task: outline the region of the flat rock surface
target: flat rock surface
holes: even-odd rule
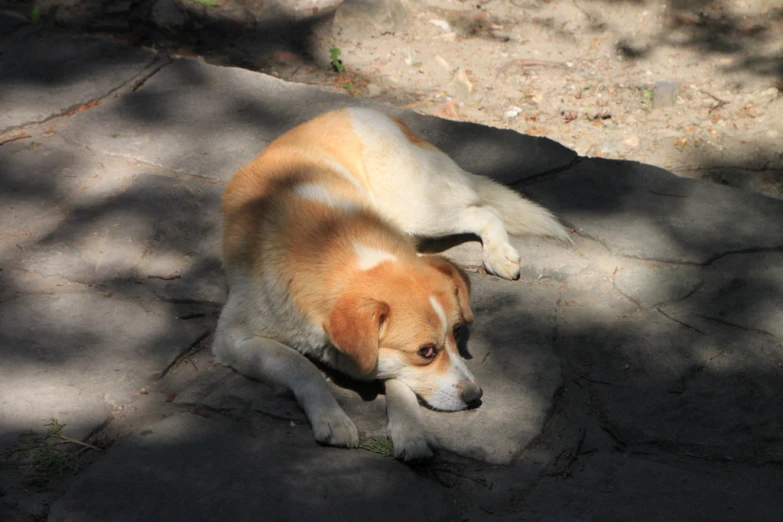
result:
[[[462,520],[655,520],[664,505],[666,520],[777,520],[782,500],[771,484],[783,483],[783,341],[782,202],[755,194],[679,177],[645,164],[582,158],[551,140],[424,116],[239,69],[166,57],[0,19],[11,33],[2,40],[0,98],[9,109],[0,130],[24,131],[0,146],[0,450],[12,449],[22,431],[39,431],[53,417],[65,425],[63,435],[98,446],[82,454],[86,468],[74,477],[42,469],[40,460],[3,453],[0,504],[16,520],[310,519],[351,518]],[[433,462],[409,467],[376,453],[319,447],[293,398],[215,364],[207,349],[226,290],[218,255],[220,193],[231,173],[287,128],[327,110],[355,105],[375,107],[404,119],[419,133],[451,154],[464,168],[508,183],[557,212],[573,231],[574,246],[523,237],[511,240],[522,254],[522,280],[504,281],[481,273],[479,244],[469,237],[427,243],[427,251],[443,251],[471,271],[476,324],[471,328],[467,362],[485,390],[481,408],[450,414],[424,410],[425,420],[443,448]],[[363,442],[386,437],[385,400],[380,385],[359,386],[327,371],[336,399],[357,423]],[[72,447],[52,438],[56,452]]]
[[[363,513],[375,520],[390,521],[422,519],[446,522],[457,516],[446,489],[420,477],[391,459],[360,450],[354,451],[319,447],[313,444],[306,424],[293,427],[281,425],[243,431],[233,423],[184,413],[173,416],[135,432],[109,451],[106,456],[78,478],[68,493],[53,506],[48,519],[53,522],[79,521],[184,520],[204,521],[223,520],[249,521],[264,520],[276,521],[307,520],[344,521]]]
[[[675,177],[664,170],[637,163],[590,159],[581,162],[554,179],[531,185],[529,190],[544,204],[554,210],[580,234],[600,242],[616,255],[675,263],[704,264],[728,253],[758,249],[783,248],[783,227],[777,225],[783,221],[783,202],[752,193],[733,190],[727,187]]]
[[[130,402],[143,388],[161,377],[166,368],[204,332],[191,323],[187,323],[146,310],[141,303],[88,292],[26,295],[0,303],[0,344],[3,348],[4,361],[0,371],[0,449],[8,449],[16,440],[19,434],[33,428],[37,429],[53,417],[68,424],[74,436],[84,437],[105,421],[116,407]]]
[[[506,516],[503,520],[556,522],[566,520],[578,520],[587,522],[640,520],[737,521],[744,520],[773,521],[779,518],[775,511],[783,509],[783,494],[775,484],[776,474],[770,474],[744,466],[734,468],[716,467],[676,459],[644,460],[624,455],[594,457],[569,481],[547,480],[534,489],[525,501],[523,511],[516,515]]]
[[[16,40],[3,47],[3,73],[0,77],[0,102],[4,108],[0,122],[0,129],[44,121],[54,116],[60,115],[102,97],[136,77],[157,60],[157,55],[144,50],[120,47],[101,39],[93,38],[75,38],[70,35],[38,31]]]
[[[142,88],[115,102],[75,116],[75,124],[62,132],[66,139],[105,153],[132,158],[181,172],[227,181],[236,169],[249,161],[283,131],[327,111],[348,106],[372,106],[400,116],[425,138],[440,146],[466,169],[483,174],[492,174],[505,182],[537,175],[566,165],[577,156],[572,151],[546,138],[523,138],[517,133],[465,123],[455,123],[401,111],[306,86],[287,83],[268,76],[236,68],[220,68],[189,60],[176,60],[147,81]],[[483,129],[478,140],[475,130]]]

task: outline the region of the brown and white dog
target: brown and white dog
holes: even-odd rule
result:
[[[443,257],[417,254],[412,236],[438,237],[471,232],[481,237],[486,270],[509,280],[518,277],[520,256],[509,242],[508,232],[548,236],[570,241],[568,234],[548,211],[489,179],[465,172],[445,154],[420,138],[402,122],[369,109],[347,109],[328,113],[286,132],[232,177],[223,196],[223,259],[229,283],[229,296],[218,323],[213,346],[216,359],[245,375],[291,390],[310,421],[317,442],[350,448],[359,445],[356,427],[336,402],[319,370],[305,356],[314,358],[356,379],[385,381],[389,433],[397,457],[407,460],[431,456],[433,441],[424,424],[418,401],[445,412],[464,409],[478,402],[483,392],[457,350],[459,327],[474,320],[469,303],[469,281],[460,269]]]

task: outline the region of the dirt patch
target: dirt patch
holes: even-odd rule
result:
[[[202,57],[208,61],[260,70],[290,81],[319,85],[450,119],[471,121],[554,139],[583,155],[632,160],[657,165],[687,177],[710,180],[783,199],[783,7],[778,0],[665,0],[426,0],[406,2],[387,0],[343,4],[338,0],[141,0],[118,2],[78,0],[0,1],[5,7],[29,17],[34,5],[39,5],[41,24],[53,5],[60,5],[53,17],[59,23],[178,55]]]

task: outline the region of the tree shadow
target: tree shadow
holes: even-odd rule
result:
[[[603,245],[616,263],[628,258],[695,265],[713,282],[660,312],[633,306],[598,276],[594,288],[579,287],[576,276],[566,285],[547,281],[505,282],[482,278],[489,285],[472,341],[493,349],[499,360],[491,375],[500,384],[520,381],[520,366],[535,378],[537,367],[531,352],[555,350],[564,388],[581,386],[590,400],[564,399],[592,420],[589,430],[615,434],[613,446],[680,455],[699,450],[712,459],[723,455],[760,464],[772,462],[780,448],[781,336],[753,321],[780,313],[781,279],[772,259],[754,258],[762,250],[778,255],[783,246],[777,227],[783,220],[783,202],[684,180],[648,165],[583,158],[550,140],[389,110],[404,116],[421,134],[451,153],[464,168],[522,188],[562,216],[579,234]],[[181,335],[181,316],[203,314],[202,328],[213,327],[222,285],[217,253],[218,201],[223,176],[214,173],[215,165],[245,162],[285,129],[328,109],[369,103],[289,85],[244,82],[240,72],[229,82],[205,75],[203,66],[188,64],[171,69],[169,88],[151,81],[134,92],[63,122],[64,143],[49,137],[36,149],[29,140],[0,147],[0,191],[6,203],[35,209],[19,216],[2,246],[3,321],[2,370],[22,375],[31,370],[63,375],[70,368],[87,368],[102,357],[119,357],[118,367],[149,365],[160,374],[187,352],[203,330]],[[277,436],[231,447],[218,432],[184,431],[146,448],[155,466],[168,456],[185,475],[195,454],[199,456],[188,496],[219,494],[210,509],[224,503],[239,507],[248,490],[213,489],[211,474],[233,476],[226,463],[262,454],[249,468],[262,476],[275,476],[261,461],[271,459],[292,482],[307,466],[329,464],[336,450],[311,447],[306,458],[274,454],[286,441],[284,424],[271,427]],[[128,476],[114,472],[115,488],[127,499],[151,498],[173,484],[174,471],[150,487],[136,468]],[[67,306],[34,312],[24,296],[47,301],[77,294],[90,302],[77,322]],[[105,191],[89,189],[101,163],[111,170],[98,179],[120,178],[122,182]],[[34,228],[35,211],[60,206],[62,218]],[[404,479],[378,486],[368,505],[387,501]],[[325,474],[342,488],[361,490],[363,485],[341,481],[355,469],[350,466]],[[119,123],[128,141],[98,140],[109,121]],[[112,367],[92,371],[107,380],[89,392],[100,399],[116,375]],[[141,167],[128,167],[128,149],[135,147],[130,156],[155,151]],[[213,468],[204,447],[232,454]],[[144,332],[112,327],[137,316]],[[283,481],[276,490],[275,502],[299,485]],[[159,377],[154,372],[133,378],[132,386],[143,386]],[[254,135],[239,148],[220,137]],[[530,392],[533,403],[551,406],[551,397]],[[195,139],[166,140],[187,127]],[[2,432],[25,428],[2,419]],[[311,443],[306,425],[295,444]],[[94,497],[93,474],[81,486]],[[206,99],[220,109],[204,117]],[[186,500],[167,495],[167,509]],[[123,480],[142,490],[128,496]],[[337,491],[328,502],[346,505]],[[218,159],[209,164],[201,152],[210,152]],[[124,460],[133,462],[133,450],[126,447]],[[58,153],[58,147],[79,153],[72,156]],[[35,284],[24,279],[32,273],[41,279]],[[487,354],[475,352],[474,365]]]
[[[783,81],[783,57],[773,52],[767,52],[760,49],[763,44],[777,37],[783,24],[783,8],[771,4],[748,16],[734,11],[729,3],[723,0],[667,0],[664,28],[654,37],[652,42],[642,44],[626,39],[618,43],[618,50],[625,58],[632,59],[644,58],[653,48],[662,46],[694,50],[703,56],[720,55],[735,57],[734,63],[726,67],[727,71],[745,71]],[[585,4],[605,4],[609,6],[627,3],[623,0],[587,0]],[[660,3],[640,0],[631,3],[658,8]],[[600,26],[600,14],[592,10],[589,16],[598,17]]]

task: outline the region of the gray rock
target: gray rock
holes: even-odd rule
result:
[[[783,228],[777,225],[783,221],[783,202],[755,194],[712,184],[677,177],[661,169],[630,162],[615,162],[604,160],[583,161],[556,178],[524,187],[543,204],[555,211],[580,234],[599,241],[615,255],[674,263],[705,263],[726,253],[783,246]]]
[[[292,396],[285,397],[275,392],[271,386],[264,383],[251,380],[223,366],[217,366],[204,373],[189,387],[182,393],[178,394],[174,402],[179,405],[205,407],[211,410],[218,411],[237,417],[252,412],[261,413],[278,419],[303,423],[307,422],[305,415],[298,407]]]
[[[55,275],[76,282],[105,284],[122,279],[145,279],[176,280],[176,286],[162,295],[185,299],[182,286],[208,275],[212,285],[223,285],[218,263],[220,186],[202,181],[185,182],[164,176],[148,175],[139,177],[123,192],[89,206],[78,207],[52,232],[31,248],[25,262],[28,269],[47,276]]]
[[[783,341],[783,255],[779,253],[761,253],[752,255],[742,254],[727,256],[711,264],[705,271],[705,285],[686,301],[669,306],[664,309],[680,316],[695,315],[740,328],[770,334],[779,342]]]
[[[4,50],[3,63],[3,73],[0,77],[0,102],[5,107],[2,129],[43,121],[50,117],[66,113],[91,101],[103,98],[141,73],[157,59],[156,55],[146,50],[122,47],[97,38],[76,38],[65,34],[40,31],[14,42]]]
[[[654,109],[658,109],[670,107],[674,105],[675,98],[675,94],[679,85],[677,82],[661,81],[656,81],[653,90],[652,107]]]
[[[783,421],[779,414],[783,406],[780,382],[780,367],[769,362],[783,359],[783,347],[763,335],[700,320],[693,316],[676,316],[664,309],[643,314],[623,313],[601,317],[585,312],[583,308],[597,302],[594,291],[581,296],[565,297],[570,306],[561,308],[556,349],[561,358],[568,361],[568,371],[579,386],[589,388],[595,405],[610,430],[626,445],[653,443],[697,447],[705,454],[746,458],[758,453],[772,456],[783,448]]]
[[[4,360],[0,368],[0,449],[5,449],[16,440],[18,434],[30,429],[38,430],[52,417],[67,425],[66,433],[73,437],[82,438],[107,419],[115,408],[129,402],[141,388],[159,378],[167,367],[204,332],[197,324],[150,313],[136,302],[116,297],[111,299],[93,292],[57,294],[32,294],[0,303],[0,352]]]
[[[501,520],[554,522],[569,521],[654,521],[664,519],[674,521],[693,521],[738,520],[772,521],[778,519],[783,506],[783,494],[776,485],[783,477],[777,469],[768,469],[759,473],[756,468],[745,465],[728,465],[701,461],[691,458],[647,458],[633,457],[626,454],[612,454],[589,458],[569,480],[546,479],[532,490],[526,497],[519,513]]]
[[[374,83],[367,84],[367,88],[366,95],[369,98],[373,98],[381,95],[382,91],[381,87]]]
[[[183,520],[281,521],[304,520],[344,521],[359,517],[382,521],[417,520],[451,521],[456,519],[456,511],[446,489],[422,477],[391,459],[365,451],[319,447],[312,442],[308,426],[264,425],[254,434],[244,433],[232,422],[181,413],[139,430],[112,448],[106,456],[79,476],[66,494],[53,505],[48,518],[50,522],[80,521]]]
[[[0,35],[0,42],[2,42],[6,37],[11,35],[15,31],[26,24],[26,21],[20,17],[14,16],[4,13],[0,13]]]
[[[423,137],[442,149],[464,168],[474,173],[489,175],[504,183],[518,182],[567,165],[577,157],[574,152],[549,139],[525,136],[509,130],[489,128],[470,123],[450,122],[307,86],[288,83],[269,76],[234,68],[217,67],[190,60],[177,60],[144,83],[143,87],[112,102],[71,117],[61,134],[68,140],[107,154],[135,159],[184,173],[223,180],[228,180],[238,168],[248,162],[276,137],[294,126],[329,110],[352,106],[372,107],[401,118]]]
[[[664,302],[679,300],[687,296],[695,290],[702,282],[701,269],[693,266],[673,265],[661,263],[642,262],[627,260],[620,264],[614,278],[615,287],[622,293],[644,308],[652,307]]]

